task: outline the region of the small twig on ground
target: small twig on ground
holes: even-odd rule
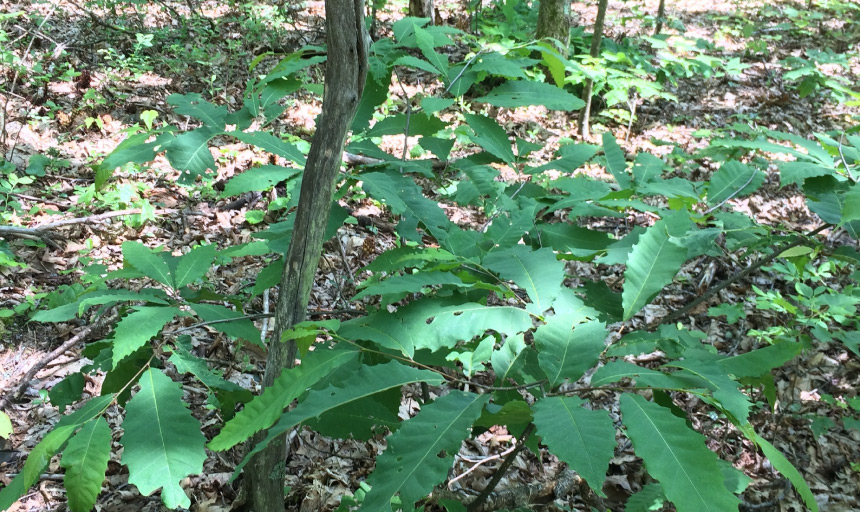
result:
[[[269,324],[269,320],[272,315],[270,315],[270,289],[267,288],[263,294],[263,314],[266,315],[262,320],[261,331],[261,343],[266,344],[266,340]]]
[[[467,470],[448,482],[448,488],[453,490],[452,485],[457,481],[469,474],[482,465],[488,462],[499,459],[508,455],[512,452],[517,449],[516,439],[514,437],[512,446],[503,452],[483,458],[477,461],[471,461],[475,463]]]
[[[487,498],[493,491],[509,468],[513,463],[517,455],[521,450],[532,433],[535,429],[534,423],[529,423],[524,430],[517,441],[513,450],[507,456],[483,491],[467,507],[468,512],[474,512],[480,509],[482,505]]]
[[[79,343],[86,340],[93,332],[107,325],[115,323],[119,316],[118,312],[113,314],[104,316],[89,326],[86,327],[77,334],[62,344],[56,349],[45,356],[30,368],[25,374],[15,390],[0,398],[0,410],[5,409],[10,401],[19,399],[26,389],[30,381],[35,377],[36,373],[46,366],[50,362],[59,357]]]

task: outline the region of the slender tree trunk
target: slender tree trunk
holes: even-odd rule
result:
[[[587,141],[590,137],[590,125],[591,104],[593,89],[593,80],[588,78],[583,94],[583,100],[586,106],[580,111],[579,120],[580,136]],[[596,17],[590,53],[591,58],[598,57],[603,37],[604,21],[608,4],[608,0],[599,0],[597,17]]]
[[[659,35],[662,29],[663,23],[665,16],[665,0],[660,0],[658,8],[656,24],[655,25],[655,30],[654,34]]]
[[[357,108],[364,86],[367,69],[367,51],[363,0],[326,0],[327,54],[323,108],[312,142],[304,172],[292,238],[286,257],[276,312],[276,326],[268,348],[267,365],[263,381],[264,386],[270,386],[283,370],[294,366],[297,350],[295,340],[280,341],[283,332],[304,318],[320,256],[337,173],[340,166],[347,131]],[[284,508],[285,465],[287,450],[284,435],[257,455],[245,469],[246,494],[250,499],[246,507],[255,512],[282,512]],[[261,441],[262,434],[253,441]]]
[[[549,38],[557,40],[561,46],[559,49],[564,56],[568,54],[570,43],[570,0],[540,0],[536,35],[538,39]]]
[[[426,18],[430,18],[430,24],[435,24],[435,15],[434,0],[409,0],[409,4],[408,15],[413,17]]]

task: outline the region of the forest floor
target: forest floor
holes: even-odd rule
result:
[[[113,150],[144,111],[156,110],[160,120],[183,126],[189,121],[173,112],[165,100],[172,93],[198,92],[214,103],[240,107],[252,59],[265,52],[323,43],[323,2],[313,1],[286,15],[291,22],[272,30],[264,20],[274,5],[244,6],[204,1],[189,14],[188,2],[86,3],[64,0],[52,3],[0,0],[0,13],[26,12],[42,14],[3,20],[11,43],[8,50],[32,68],[29,76],[19,78],[4,68],[0,100],[5,110],[2,149],[21,172],[36,154],[53,158],[46,175],[12,193],[21,207],[8,223],[31,228],[74,217],[82,220],[60,228],[56,247],[14,243],[15,258],[26,266],[0,267],[0,308],[11,308],[34,300],[34,295],[77,282],[87,265],[97,262],[112,270],[122,266],[121,243],[131,239],[176,251],[201,240],[223,247],[251,241],[256,228],[244,218],[248,209],[263,208],[270,197],[252,196],[239,206],[202,186],[186,188],[176,184],[177,174],[161,156],[142,173],[115,173],[113,192],[85,204],[86,189],[94,180],[92,167]],[[725,60],[737,57],[750,66],[734,76],[684,78],[667,88],[678,100],[640,101],[633,126],[597,115],[595,131],[611,130],[629,153],[646,151],[664,157],[676,145],[691,153],[708,145],[708,135],[739,121],[808,137],[814,133],[849,128],[860,112],[816,94],[803,98],[783,80],[779,61],[812,48],[854,52],[847,68],[823,64],[822,69],[860,84],[859,36],[849,34],[842,20],[821,20],[807,30],[782,30],[761,54],[747,51],[747,43],[792,20],[790,8],[806,8],[790,2],[777,2],[762,16],[770,2],[672,0],[668,14],[684,25],[686,37],[711,41],[719,50],[711,55]],[[778,406],[773,413],[763,406],[751,419],[757,431],[774,443],[802,472],[824,511],[860,511],[860,432],[837,421],[815,425],[810,416],[840,418],[839,405],[827,397],[852,397],[860,387],[860,361],[843,347],[820,345],[775,371]],[[385,447],[383,438],[364,443],[334,440],[305,429],[292,435],[288,482],[291,510],[334,510],[344,493],[352,493],[373,467],[373,455]],[[364,307],[350,301],[365,265],[395,242],[393,234],[346,225],[326,246],[310,308],[321,313]],[[712,449],[754,479],[744,498],[748,510],[803,511],[801,502],[763,457],[750,448],[736,431],[711,417],[702,403],[691,399],[683,404]],[[23,396],[4,410],[13,419],[14,435],[0,447],[0,482],[5,484],[19,470],[25,456],[59,418],[58,409],[44,402],[42,392],[83,366],[78,346],[49,361]],[[0,389],[9,393],[28,370],[82,328],[77,323],[37,324],[15,318],[0,326]],[[497,120],[510,131],[545,146],[539,157],[550,158],[562,139],[575,139],[576,114],[499,109]],[[779,188],[774,177],[757,194],[735,202],[736,209],[753,213],[762,222],[810,230],[817,225],[800,196]],[[228,482],[241,454],[231,452],[210,456],[203,473],[185,482],[198,512],[229,510],[237,488]],[[200,329],[194,341],[206,345],[206,356],[231,368],[224,376],[257,392],[265,355],[251,347],[235,348],[220,333]],[[161,510],[159,496],[140,497],[115,454],[96,510]],[[628,452],[616,454],[605,488],[609,503],[618,506],[643,483],[642,462]],[[13,507],[12,511],[65,510],[60,468],[55,459],[46,470],[45,478]],[[657,12],[657,0],[642,5],[612,0],[605,35],[616,40],[645,32],[640,14]],[[310,140],[321,97],[304,92],[293,100],[274,128]],[[687,320],[739,350],[749,346],[746,330],[768,325],[772,318],[749,316],[733,326],[701,314]],[[266,157],[248,145],[227,142],[217,150],[219,184]],[[249,257],[218,268],[217,285],[222,292],[235,293],[254,281],[266,262]],[[514,486],[551,478],[559,462],[523,453],[501,485]],[[177,15],[191,20],[219,19],[220,38],[183,36]],[[499,452],[504,432],[464,443],[461,458],[482,457]],[[142,197],[158,208],[157,220],[138,225],[109,212],[133,208]],[[393,96],[433,91],[420,74],[402,74],[391,87]],[[149,46],[141,34],[155,27],[176,29],[175,43]],[[592,26],[597,2],[572,4],[586,31]],[[442,5],[439,18],[450,25],[462,24],[462,5]],[[495,468],[491,463],[469,475],[466,483],[480,490]],[[583,501],[574,496],[567,502],[540,505],[539,510],[586,509]],[[753,22],[759,32],[746,36],[733,29],[740,18]],[[400,155],[404,137],[385,138],[382,148]],[[453,221],[469,223],[476,212],[448,209]],[[207,395],[186,385],[188,400],[203,407]],[[383,31],[402,14],[383,10],[379,15]],[[732,274],[732,262],[715,262],[716,279]],[[355,205],[363,214],[385,216],[369,202]],[[206,436],[214,435],[216,421],[202,417]],[[87,392],[98,393],[100,381],[87,381]],[[752,284],[774,285],[764,272]],[[259,297],[246,310],[263,311]],[[118,13],[133,21],[117,27]]]

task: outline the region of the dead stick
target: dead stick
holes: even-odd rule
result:
[[[15,390],[0,399],[0,410],[5,409],[9,402],[13,400],[17,400],[24,392],[28,384],[35,376],[37,372],[43,368],[49,363],[62,355],[73,347],[78,343],[84,340],[94,331],[106,325],[115,323],[118,318],[119,314],[113,314],[101,318],[91,325],[86,327],[80,332],[65,342],[56,349],[41,359],[28,370]]]

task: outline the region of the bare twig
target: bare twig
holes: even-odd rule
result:
[[[517,441],[513,451],[509,453],[481,494],[466,507],[469,512],[474,512],[480,509],[482,505],[493,491],[509,468],[513,463],[517,455],[524,445],[527,440],[535,429],[534,423],[529,423],[524,430]]]
[[[52,361],[62,355],[80,342],[85,340],[95,331],[107,325],[115,323],[119,316],[118,312],[110,315],[104,316],[89,326],[86,327],[77,334],[62,344],[56,349],[45,356],[35,364],[27,371],[15,390],[0,398],[0,409],[4,409],[10,401],[18,399],[23,394],[31,380],[35,377],[36,373]]]
[[[506,450],[498,454],[483,458],[477,461],[467,470],[448,482],[448,488],[453,490],[452,486],[455,482],[471,473],[473,471],[482,465],[488,462],[499,459],[508,455],[512,452],[517,449],[516,439],[514,437],[512,446]]]
[[[809,238],[814,236],[826,229],[833,226],[830,224],[824,224],[803,236],[800,236],[794,241],[782,247],[774,247],[771,254],[760,259],[752,264],[711,288],[703,294],[685,306],[679,309],[674,311],[665,317],[657,320],[653,322],[646,327],[647,330],[652,330],[662,324],[674,322],[693,309],[705,302],[709,300],[720,291],[730,285],[746,277],[776,259],[785,251],[807,242]]]

